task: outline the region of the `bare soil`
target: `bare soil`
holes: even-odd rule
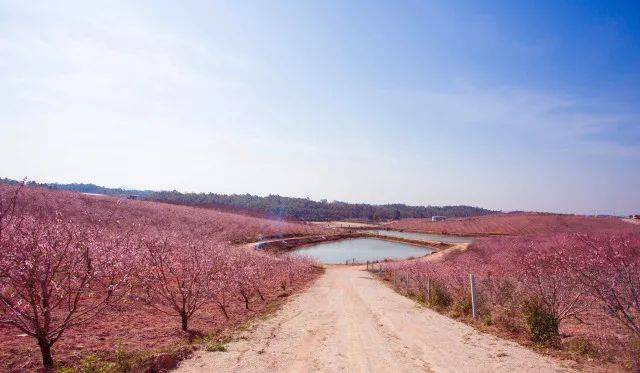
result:
[[[314,371],[327,372],[342,371],[365,372],[449,372],[558,372],[571,371],[572,362],[540,355],[515,343],[478,331],[469,326],[432,311],[395,292],[360,267],[332,266],[306,292],[296,295],[277,312],[264,320],[254,322],[234,335],[225,352],[197,352],[193,358],[183,361],[177,372],[257,372],[276,371],[295,372]]]

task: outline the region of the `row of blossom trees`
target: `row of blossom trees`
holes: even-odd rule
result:
[[[552,337],[559,338],[561,328],[572,325],[572,334],[579,337],[583,331],[596,336],[592,342],[618,354],[618,358],[637,347],[640,340],[640,232],[616,232],[589,234],[578,233],[541,236],[478,239],[467,251],[450,254],[440,261],[421,261],[388,264],[383,266],[384,274],[390,278],[399,277],[408,291],[437,306],[446,307],[456,312],[467,311],[470,298],[469,273],[475,274],[478,284],[480,317],[493,323],[500,323],[511,332],[524,325],[529,327],[532,339]],[[547,334],[541,334],[540,321],[546,322]],[[630,358],[638,359],[637,348]]]
[[[265,300],[263,294],[269,289],[278,289],[283,281],[300,280],[310,275],[311,265],[303,260],[277,257],[233,247],[230,242],[250,239],[264,235],[297,233],[301,228],[287,223],[275,223],[211,211],[132,201],[102,200],[70,193],[0,185],[0,326],[16,328],[34,339],[40,349],[43,367],[50,372],[54,367],[52,348],[65,334],[120,304],[134,302],[176,317],[185,332],[189,327],[189,321],[206,304],[217,304],[223,316],[229,318],[227,307],[231,300],[241,298],[248,309],[255,299]]]
[[[613,232],[628,231],[632,228],[630,224],[616,217],[600,217],[562,214],[536,213],[517,213],[495,214],[433,222],[429,219],[405,219],[392,222],[386,226],[392,229],[431,233],[443,233],[463,235],[502,234],[513,235],[531,235],[588,232]]]

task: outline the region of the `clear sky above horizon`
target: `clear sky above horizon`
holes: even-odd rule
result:
[[[46,182],[92,182],[100,185],[202,192],[271,194],[357,202],[438,205],[467,204],[502,210],[528,210],[601,214],[640,214],[640,4],[636,1],[623,2],[507,1],[254,1],[103,1],[28,2],[0,0],[0,176]]]

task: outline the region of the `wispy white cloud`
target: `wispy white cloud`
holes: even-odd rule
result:
[[[538,142],[547,147],[559,147],[572,152],[626,157],[640,155],[640,142],[629,142],[624,133],[616,134],[621,128],[633,127],[640,128],[640,113],[634,112],[589,107],[586,100],[568,94],[513,88],[487,88],[459,82],[446,91],[402,90],[381,91],[381,99],[399,106],[409,107],[408,112],[422,123],[462,129],[488,131],[493,133],[504,132],[516,132],[530,136],[530,142]]]

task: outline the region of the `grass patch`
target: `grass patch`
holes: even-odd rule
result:
[[[204,350],[208,352],[226,352],[227,348],[226,346],[230,339],[230,338],[217,339],[212,336],[207,336],[193,342],[196,344],[200,344],[204,346]]]
[[[205,350],[208,352],[226,352],[227,348],[225,344],[221,342],[210,342],[212,343],[207,343],[205,346]]]

